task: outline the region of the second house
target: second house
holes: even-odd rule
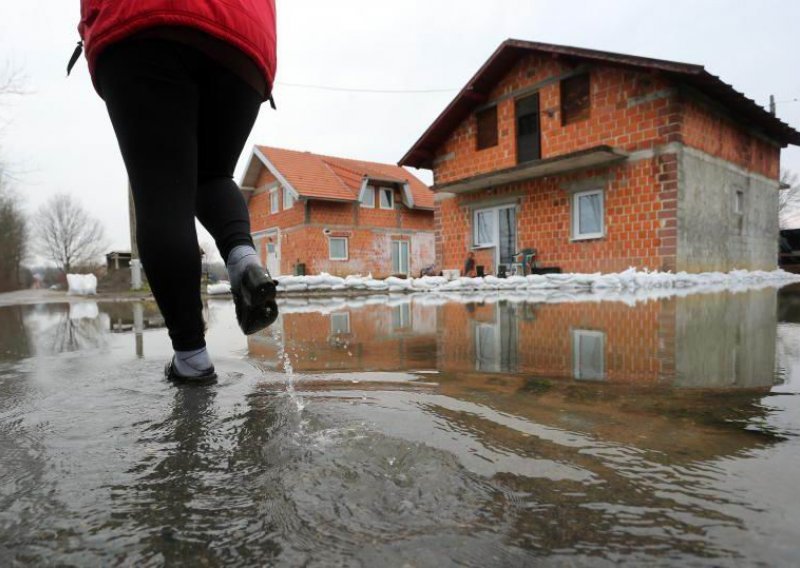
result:
[[[255,146],[241,184],[250,214],[254,242],[265,265],[273,276],[292,274],[318,274],[322,272],[340,276],[371,273],[375,277],[419,275],[421,271],[434,263],[435,251],[433,224],[433,195],[427,186],[404,168],[392,165],[320,155],[312,153],[261,146]]]

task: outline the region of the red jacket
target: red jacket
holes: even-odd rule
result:
[[[273,85],[276,69],[276,17],[274,0],[81,0],[81,19],[78,29],[83,41],[90,72],[93,78],[98,55],[109,45],[148,28],[163,26],[188,26],[202,31],[227,42],[241,50],[255,62],[264,75],[269,86]]]

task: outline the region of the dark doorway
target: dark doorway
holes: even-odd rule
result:
[[[517,162],[522,163],[541,159],[540,139],[539,100],[539,93],[517,100],[516,105],[517,145]]]

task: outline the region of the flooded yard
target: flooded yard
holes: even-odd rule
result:
[[[492,566],[567,565],[792,566],[800,555],[800,293],[788,289],[691,295],[637,302],[593,301],[589,297],[544,304],[496,294],[445,299],[431,295],[281,301],[281,317],[272,329],[246,339],[239,333],[230,300],[208,301],[208,342],[220,376],[217,385],[185,387],[164,381],[161,369],[172,353],[163,323],[153,304],[80,302],[1,307],[0,317],[0,565],[85,565]]]

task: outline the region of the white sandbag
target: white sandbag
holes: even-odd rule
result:
[[[221,281],[215,284],[211,284],[207,285],[207,295],[217,295],[230,294],[231,290],[230,282],[226,281]]]
[[[97,277],[93,274],[67,274],[68,292],[71,295],[95,295],[97,286]]]

